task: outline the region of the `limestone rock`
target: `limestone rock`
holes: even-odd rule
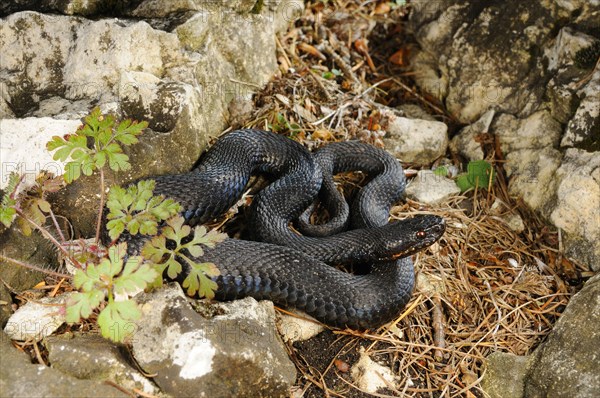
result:
[[[108,380],[128,390],[138,389],[149,395],[158,395],[159,389],[129,363],[125,359],[119,347],[113,343],[97,335],[77,335],[75,336],[51,336],[44,339],[44,344],[48,350],[48,360],[53,368],[81,380],[94,380],[103,381]]]
[[[79,380],[78,378],[64,374],[57,370],[43,365],[33,365],[28,356],[14,348],[5,333],[0,331],[0,356],[2,364],[0,368],[0,390],[3,397],[54,397],[79,398],[83,396],[112,397],[128,397],[130,396],[113,387],[98,381]]]
[[[5,85],[6,100],[10,105],[10,111],[18,117],[28,116],[31,111],[35,110],[41,100],[64,92],[68,83],[65,78],[63,69],[68,58],[74,34],[83,22],[79,18],[47,15],[30,12],[24,12],[11,15],[0,21],[0,51],[2,55],[0,63],[0,70],[3,74],[3,81]]]
[[[436,63],[427,70],[427,65],[421,62],[415,70],[420,75],[441,75],[439,85],[424,85],[425,90],[433,89],[432,95],[441,97],[450,113],[463,123],[472,123],[489,109],[519,115],[526,115],[536,109],[543,100],[544,88],[535,84],[544,74],[543,64],[532,49],[550,40],[552,31],[556,23],[556,7],[513,1],[508,8],[504,2],[492,1],[484,4],[473,1],[457,2],[443,1],[427,6],[415,7],[411,15],[411,24],[424,51],[432,55]]]
[[[297,313],[298,316],[283,314],[278,314],[277,328],[283,340],[290,343],[293,343],[297,341],[306,341],[327,329],[322,324],[306,314],[300,312],[290,308],[291,313]]]
[[[581,101],[573,117],[569,121],[565,133],[561,142],[561,147],[570,147],[574,146],[588,150],[600,151],[600,69],[596,69],[589,83],[584,86],[577,94]]]
[[[590,153],[583,150],[573,148],[568,149],[561,165],[556,172],[556,178],[559,182],[556,191],[557,197],[555,206],[550,216],[553,223],[564,230],[567,234],[565,245],[567,253],[590,264],[593,270],[600,271],[600,245],[596,244],[600,241],[600,152]]]
[[[519,119],[511,115],[505,114],[501,114],[494,120],[492,128],[500,143],[501,149],[504,154],[508,154],[525,149],[534,149],[557,148],[559,143],[562,130],[560,123],[553,118],[548,111],[544,110],[535,113],[525,118]]]
[[[483,114],[479,120],[463,128],[450,142],[450,148],[455,154],[456,152],[470,161],[477,160],[481,160],[485,157],[480,143],[476,139],[477,134],[484,134],[489,132],[492,121],[495,115],[495,110],[490,110]]]
[[[539,150],[531,149],[524,149],[509,153],[506,157],[505,171],[510,178],[509,187],[509,192],[512,196],[522,198],[529,207],[543,214],[547,214],[552,208],[554,203],[553,198],[558,182],[555,177],[556,170],[559,168],[562,156],[558,150],[549,148]]]
[[[503,398],[505,397],[518,398],[523,398],[525,375],[527,370],[528,358],[524,356],[518,356],[510,353],[498,352],[494,352],[487,357],[486,372],[482,382],[482,387],[487,394],[492,398]]]
[[[40,123],[46,123],[56,136],[68,134],[71,127],[48,121],[50,117],[75,123],[95,106],[123,118],[150,121],[150,128],[140,137],[141,143],[126,149],[133,169],[119,173],[106,173],[107,184],[123,184],[142,177],[189,171],[211,138],[221,133],[229,117],[228,104],[235,98],[247,99],[271,78],[277,69],[274,34],[294,19],[303,8],[299,1],[275,1],[254,9],[256,2],[244,1],[221,3],[179,1],[165,3],[151,0],[126,2],[110,11],[120,19],[91,19],[71,15],[93,16],[96,12],[105,14],[108,3],[100,0],[83,4],[74,1],[58,2],[49,0],[36,3],[23,1],[3,11],[34,10],[59,12],[67,15],[49,15],[32,11],[15,12],[0,21],[0,73],[3,77],[0,88],[0,113],[3,119],[32,117],[17,122],[24,131],[34,135]],[[93,234],[98,202],[98,177],[94,176],[77,182],[53,197],[56,213],[69,216],[78,237]],[[36,164],[49,164],[44,158],[29,157],[25,165],[26,170],[33,170]],[[44,146],[46,139],[41,137],[19,147],[25,152],[32,153],[31,142]]]
[[[172,284],[162,290],[139,296],[144,321],[139,324],[133,340],[133,356],[146,373],[156,374],[154,380],[165,393],[181,396],[217,397],[240,396],[288,396],[288,390],[295,380],[295,369],[274,329],[275,317],[272,302],[259,302],[249,298],[228,304],[218,304],[217,312],[222,314],[206,319],[194,312],[177,284]]]
[[[409,119],[388,114],[388,122],[385,128],[387,133],[383,141],[388,151],[404,162],[422,165],[430,164],[436,159],[444,155],[446,151],[448,144],[447,126],[443,123],[435,121],[416,119]]]
[[[490,214],[497,217],[505,223],[513,231],[519,233],[523,232],[525,230],[525,226],[523,220],[519,214],[515,211],[511,210],[507,204],[500,200],[501,199],[496,198],[490,209]]]
[[[2,145],[0,149],[0,158],[3,164],[0,179],[0,189],[7,185],[10,172],[15,172],[25,176],[24,182],[29,185],[33,184],[37,176],[42,170],[46,170],[56,175],[63,175],[65,163],[53,160],[51,153],[46,150],[46,142],[50,141],[53,136],[74,133],[81,124],[81,120],[61,120],[47,117],[39,118],[30,117],[21,119],[0,119],[0,130],[2,134]],[[22,145],[25,141],[29,145]]]
[[[454,195],[460,194],[460,189],[452,179],[435,175],[432,170],[420,170],[415,178],[410,181],[406,189],[406,195],[412,199],[422,203],[431,204],[437,204]]]
[[[68,296],[69,295],[63,295],[52,298],[46,297],[36,301],[30,301],[21,307],[9,318],[5,327],[4,331],[11,339],[21,341],[31,340],[38,341],[45,337],[50,335],[60,327],[65,321],[65,312],[61,311]]]
[[[351,368],[351,375],[359,389],[368,393],[376,393],[381,389],[389,388],[390,385],[395,386],[399,380],[398,376],[394,375],[391,369],[381,365],[371,359],[367,353],[362,348],[360,358]]]

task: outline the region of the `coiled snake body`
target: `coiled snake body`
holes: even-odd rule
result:
[[[223,213],[239,200],[251,175],[256,172],[271,175],[275,180],[255,196],[250,209],[252,228],[257,241],[228,239],[205,252],[201,260],[216,263],[221,275],[214,278],[218,286],[215,297],[220,300],[230,300],[248,296],[271,300],[279,305],[297,308],[332,326],[356,328],[376,327],[393,319],[410,298],[414,282],[413,266],[409,256],[436,241],[444,233],[444,220],[435,216],[421,216],[387,225],[389,206],[401,196],[404,186],[404,177],[397,161],[382,151],[361,143],[339,143],[326,154],[314,156],[297,142],[273,133],[257,130],[236,130],[219,139],[202,158],[198,167],[189,173],[156,177],[155,194],[163,194],[180,202],[184,209],[183,214],[189,224],[203,223]],[[332,190],[330,173],[358,168],[362,158],[385,169],[363,189],[367,194],[352,207],[366,207],[352,224],[361,228],[322,237],[300,236],[288,227],[313,201],[321,189],[324,173],[325,177],[324,191]],[[371,271],[365,275],[355,275],[343,272],[330,265],[340,263],[371,263]],[[347,212],[342,209],[337,216],[345,226]],[[347,155],[347,161],[337,161],[338,153]],[[138,244],[133,239],[129,246]]]

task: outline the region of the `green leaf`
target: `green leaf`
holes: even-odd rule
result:
[[[90,113],[90,114],[84,117],[84,120],[86,124],[86,127],[89,127],[94,132],[98,130],[99,124],[99,119],[102,118],[102,114],[100,109],[99,107],[95,107]]]
[[[447,177],[449,173],[448,174],[448,169],[444,166],[438,166],[433,172],[434,175],[443,177]]]
[[[125,301],[118,301],[110,302],[100,313],[97,321],[101,331],[102,336],[116,342],[123,342],[135,332],[136,326],[133,322],[141,317],[141,312],[135,303],[129,299]]]
[[[495,178],[494,171],[492,166],[489,162],[482,160],[468,162],[467,170],[467,174],[470,182],[473,187],[477,186],[487,188],[490,184],[490,179],[493,184]]]
[[[180,262],[175,259],[174,255],[171,255],[168,260],[164,263],[167,269],[167,274],[169,278],[174,279],[180,274],[182,270],[182,266]]]
[[[162,235],[153,237],[150,241],[147,241],[142,249],[141,253],[143,257],[157,264],[161,262],[165,254],[170,253],[170,250],[166,248],[166,238]]]
[[[194,296],[197,292],[199,297],[205,297],[211,300],[214,296],[214,293],[218,287],[216,283],[208,277],[217,277],[220,273],[216,266],[212,263],[194,263],[190,264],[191,268],[189,273],[182,283],[182,287],[187,289],[187,295]]]
[[[325,79],[330,80],[334,79],[336,77],[335,74],[330,71],[326,71],[322,73],[322,77]]]
[[[8,207],[3,204],[0,208],[0,222],[1,222],[8,228],[10,227],[15,217],[16,213],[16,211],[14,207]]]
[[[81,168],[84,167],[84,172],[87,176],[91,174],[90,166],[93,167],[93,162],[90,156],[92,152],[87,146],[87,139],[85,135],[76,134],[74,135],[68,135],[66,139],[56,136],[53,137],[51,141],[47,143],[47,149],[50,151],[56,150],[53,156],[53,159],[65,162],[69,158],[72,160],[65,165],[65,171],[64,180],[69,183],[79,178],[81,174]]]
[[[147,128],[148,124],[146,121],[140,122],[136,122],[129,120],[123,120],[119,125],[116,132],[115,139],[125,145],[130,145],[138,142],[137,135],[141,134],[144,129]]]
[[[89,292],[79,293],[73,293],[66,302],[66,321],[69,323],[74,323],[79,322],[82,318],[85,319],[89,317],[95,308],[96,309],[101,303],[105,297],[104,293],[99,290],[94,290]]]
[[[180,204],[176,202],[172,199],[163,199],[159,204],[155,205],[151,203],[152,206],[150,212],[155,216],[161,220],[166,220],[172,217],[176,214],[182,210],[182,208]]]
[[[153,219],[148,219],[144,220],[140,218],[140,220],[139,233],[147,235],[156,235],[158,231],[157,228],[157,224],[155,220]]]
[[[73,279],[73,283],[74,287],[84,292],[88,292],[92,291],[97,288],[103,284],[100,278],[100,273],[96,265],[89,263],[86,268],[85,271],[80,269],[76,269],[75,274]]]
[[[106,225],[107,230],[108,228],[108,233],[111,240],[116,240],[125,229],[125,224],[122,220],[118,219],[120,220],[113,220],[109,221]]]
[[[103,151],[106,155],[109,163],[109,167],[114,171],[127,170],[131,167],[130,163],[128,162],[129,158],[128,156],[122,153],[122,149],[118,144],[114,143],[110,143],[105,147]]]
[[[473,188],[473,187],[469,179],[467,174],[461,174],[457,176],[456,181],[457,186],[461,189],[461,193],[463,193]]]
[[[152,180],[143,180],[134,185],[130,186],[126,189],[114,186],[110,189],[107,202],[107,206],[109,210],[107,217],[108,222],[107,225],[111,239],[116,239],[125,228],[133,235],[138,233],[152,235],[158,233],[158,222],[166,220],[181,211],[181,206],[171,199],[165,199],[161,196],[152,196],[152,192],[156,183]]]
[[[120,273],[123,267],[123,259],[127,252],[127,244],[124,242],[122,242],[117,245],[111,246],[108,250],[108,259],[103,259],[100,263],[98,267],[100,273],[105,275],[108,277],[113,278]]]
[[[180,245],[182,239],[188,236],[191,231],[191,227],[188,225],[184,225],[184,218],[181,216],[175,216],[168,220],[167,223],[168,226],[163,229],[162,234],[168,239],[175,241],[178,246]]]
[[[67,144],[66,140],[61,137],[57,136],[53,136],[51,140],[46,145],[47,151],[53,151],[61,148],[53,155],[53,159],[58,160],[64,161],[69,155],[71,151]]]
[[[204,251],[201,245],[211,247],[225,239],[226,235],[213,230],[208,232],[204,226],[199,226],[194,229],[194,235],[191,241],[182,245],[181,241],[191,233],[191,228],[185,224],[182,216],[175,216],[167,221],[167,226],[163,228],[161,235],[155,237],[146,243],[142,251],[142,256],[150,260],[157,271],[161,276],[165,269],[169,278],[174,279],[181,273],[182,269],[181,261],[186,261],[192,268],[192,273],[187,275],[185,285],[191,292],[200,292],[202,296],[213,297],[216,286],[206,275],[215,276],[219,274],[218,270],[213,264],[205,263],[199,265],[193,260],[203,255]],[[167,239],[175,242],[175,248],[167,248]],[[193,258],[186,257],[185,249]]]
[[[63,176],[66,183],[68,184],[76,180],[80,177],[81,173],[81,162],[77,161],[70,161],[72,162],[68,162],[65,166],[65,173]]]
[[[203,226],[197,226],[194,230],[194,238],[189,242],[183,246],[189,251],[191,255],[195,257],[199,257],[203,255],[203,250],[201,245],[212,248],[218,243],[222,242],[227,236],[227,235],[214,230],[207,232],[207,229]]]
[[[118,294],[132,294],[145,289],[147,285],[155,280],[157,276],[157,272],[149,264],[143,263],[143,259],[139,256],[128,258],[121,275],[117,279],[114,284],[114,291]]]
[[[104,152],[100,151],[101,152],[96,153],[94,157],[94,164],[95,168],[99,169],[103,167],[106,163],[106,155]]]

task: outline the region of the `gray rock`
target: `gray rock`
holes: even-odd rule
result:
[[[430,164],[436,159],[444,155],[448,146],[448,141],[447,126],[441,122],[418,119],[411,119],[396,116],[390,112],[386,112],[387,123],[384,127],[387,133],[383,141],[388,151],[404,162],[420,165]]]
[[[476,141],[476,136],[480,134],[484,134],[489,132],[495,113],[493,109],[483,114],[479,120],[463,128],[450,142],[450,148],[452,152],[459,154],[470,161],[477,160],[481,160],[485,157],[480,143]]]
[[[482,380],[482,388],[490,398],[502,398],[506,397],[517,398],[522,398],[524,393],[524,385],[528,362],[528,357],[515,355],[510,353],[498,352],[494,352],[487,357],[486,369],[485,374]]]
[[[419,119],[431,121],[436,121],[435,117],[433,116],[420,106],[419,105],[407,103],[408,104],[401,104],[395,108],[401,113],[401,115],[411,119]]]
[[[503,1],[493,1],[484,3],[473,1],[454,2],[442,1],[414,8],[410,18],[417,39],[426,53],[430,54],[436,63],[427,69],[427,63],[419,62],[416,71],[419,76],[439,76],[437,85],[433,80],[423,86],[424,90],[433,90],[432,95],[441,96],[449,112],[461,123],[471,123],[480,118],[482,114],[491,109],[502,112],[525,116],[536,110],[543,101],[545,86],[535,84],[545,75],[543,62],[532,48],[537,48],[550,40],[559,15],[563,15],[554,4],[541,5],[537,3],[510,1],[510,7]],[[418,59],[431,58],[417,55]]]
[[[559,143],[562,130],[560,123],[554,119],[548,111],[544,110],[536,112],[525,118],[519,119],[511,115],[505,114],[500,115],[493,121],[492,130],[498,139],[502,153],[508,154],[525,149],[534,149],[557,148]]]
[[[597,77],[595,84],[588,84],[581,90],[581,83],[587,80],[591,70],[579,67],[576,61],[578,52],[594,45],[597,39],[583,33],[576,31],[569,26],[561,29],[556,37],[544,50],[545,58],[548,62],[548,69],[556,74],[548,82],[547,94],[550,100],[550,107],[553,116],[563,124],[568,123],[574,115],[582,100],[587,102],[597,96]],[[563,140],[563,146],[575,142],[575,130],[570,134],[566,134]],[[596,94],[593,88],[586,89],[590,86],[596,86]],[[590,105],[583,107],[582,111]]]
[[[600,371],[597,366],[600,355],[600,275],[596,275],[586,283],[583,289],[573,297],[545,342],[540,345],[531,355],[524,357],[498,352],[491,354],[487,359],[486,373],[482,382],[483,389],[491,398],[518,397],[532,398],[543,397],[596,398],[600,387]]]
[[[219,314],[207,320],[193,310],[177,284],[172,284],[158,291],[139,296],[144,322],[140,322],[133,338],[133,356],[146,373],[156,374],[154,381],[168,394],[183,396],[227,397],[232,396],[288,396],[290,386],[295,382],[295,370],[275,330],[275,316],[272,303],[268,302],[259,303],[250,298],[226,304],[218,304],[215,311]]]
[[[406,195],[410,198],[422,203],[431,204],[437,204],[450,197],[461,193],[461,191],[454,181],[448,178],[436,175],[430,170],[420,170],[415,178],[410,181],[406,189]]]
[[[491,215],[502,221],[513,231],[519,233],[523,232],[525,229],[525,225],[520,215],[515,211],[510,208],[507,204],[500,200],[501,199],[496,198],[496,199],[490,208],[490,215]]]
[[[596,275],[585,284],[584,288],[571,299],[568,305],[545,342],[534,352],[525,381],[525,397],[531,398],[538,397],[596,398],[600,389],[600,371],[598,364],[600,357],[600,275]]]
[[[275,1],[254,9],[256,2],[246,1],[223,3],[177,1],[165,3],[151,0],[124,3],[110,11],[124,18],[95,20],[72,16],[106,12],[106,7],[115,2],[58,2],[47,0],[36,5],[25,1],[8,11],[23,9],[51,10],[68,15],[50,15],[28,11],[12,14],[0,20],[1,84],[0,114],[9,117],[37,116],[22,126],[22,130],[35,132],[35,124],[52,117],[77,121],[97,105],[121,118],[148,119],[151,127],[141,137],[141,143],[126,150],[133,167],[128,172],[106,173],[107,184],[121,184],[147,176],[188,171],[196,161],[209,140],[224,129],[229,118],[228,105],[235,98],[248,98],[271,78],[277,69],[274,37],[277,29],[284,29],[303,8],[299,1]],[[69,216],[77,235],[90,236],[93,232],[98,202],[98,176],[93,176],[77,182],[53,197],[57,213]],[[38,159],[30,157],[24,166],[32,171]],[[54,130],[54,135],[64,135],[71,131],[59,128]],[[24,151],[30,151],[30,145],[21,145]]]
[[[128,390],[136,389],[150,395],[156,395],[160,392],[158,388],[128,362],[123,355],[122,350],[115,344],[97,335],[86,335],[64,336],[51,336],[44,339],[44,344],[48,350],[48,360],[53,368],[81,380],[94,380],[103,381],[107,380]]]
[[[3,163],[3,173],[8,174],[14,172],[24,176],[23,184],[33,185],[38,174],[42,170],[46,170],[56,175],[63,175],[65,162],[55,161],[46,148],[46,143],[59,132],[73,134],[82,123],[78,118],[74,120],[58,119],[47,117],[28,117],[19,119],[8,118],[0,120],[0,130],[2,134],[2,146],[0,150],[0,157]],[[8,183],[8,178],[3,178],[0,182],[0,188],[5,188]],[[24,141],[29,145],[23,145]]]
[[[0,283],[0,328],[4,328],[8,320],[12,314],[13,310],[12,306],[13,304],[10,292],[4,284]]]
[[[556,203],[550,217],[555,226],[563,229],[566,233],[565,247],[568,254],[582,260],[591,265],[592,269],[596,271],[600,270],[600,222],[600,152],[591,153],[580,149],[570,148],[566,152],[561,165],[556,171],[555,179],[559,181],[556,190]]]
[[[484,155],[473,137],[481,130],[496,136],[506,161],[504,166],[509,178],[509,194],[523,200],[532,209],[565,230],[565,250],[573,259],[594,269],[598,269],[600,262],[598,254],[598,173],[595,159],[600,147],[600,70],[593,70],[595,60],[590,49],[598,45],[597,20],[600,15],[600,3],[577,0],[549,2],[490,1],[486,2],[470,1],[453,2],[445,0],[440,2],[420,2],[411,9],[410,24],[422,49],[411,60],[417,84],[424,90],[443,102],[458,121],[465,123],[479,122],[466,127],[452,140],[451,150],[471,160],[480,158]],[[591,65],[582,63],[580,51],[590,51]],[[589,152],[565,152],[564,148],[576,148]]]
[[[308,340],[326,330],[323,324],[306,314],[293,309],[289,309],[290,312],[297,315],[297,316],[279,313],[278,316],[277,328],[283,340],[289,343]]]
[[[577,96],[582,99],[574,115],[569,121],[565,133],[561,142],[561,147],[576,147],[588,150],[600,151],[600,69],[596,69],[590,81],[581,90],[577,92]]]
[[[56,254],[49,242],[36,232],[25,239],[22,233],[14,229],[6,230],[2,224],[0,227],[0,251],[4,256],[32,264],[44,268],[46,268],[56,260]],[[42,272],[30,270],[11,263],[0,260],[0,278],[12,288],[19,292],[31,288],[44,279],[45,275]]]
[[[6,325],[4,331],[11,339],[21,341],[38,341],[50,335],[60,327],[65,321],[65,312],[60,310],[63,309],[68,295],[64,294],[56,297],[45,297],[35,301],[29,301],[23,305],[11,316]]]
[[[514,197],[522,198],[525,203],[531,208],[543,214],[549,214],[553,208],[554,202],[554,197],[558,183],[555,176],[556,171],[559,167],[562,159],[562,155],[558,150],[551,148],[546,148],[542,149],[524,149],[512,152],[506,155],[506,160],[505,169],[509,178],[509,193]]]
[[[0,390],[2,397],[12,398],[35,397],[60,397],[71,398],[90,397],[128,397],[130,396],[109,385],[96,381],[80,380],[75,377],[64,374],[57,370],[43,365],[32,365],[30,359],[26,354],[15,349],[6,335],[0,331]]]

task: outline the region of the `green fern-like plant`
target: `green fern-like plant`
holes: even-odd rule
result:
[[[174,200],[152,194],[156,183],[150,179],[125,188],[114,186],[109,190],[106,206],[109,210],[106,227],[110,238],[117,242],[122,233],[150,235],[146,244],[138,255],[127,256],[127,243],[121,242],[110,246],[105,257],[94,255],[74,255],[63,248],[64,239],[50,205],[45,199],[46,193],[53,192],[85,175],[100,174],[100,206],[97,220],[96,241],[99,241],[104,201],[104,170],[106,166],[115,171],[128,170],[131,166],[122,146],[135,144],[147,123],[128,120],[117,122],[113,116],[102,114],[97,107],[84,120],[84,124],[73,134],[52,137],[46,148],[54,153],[54,159],[67,162],[63,177],[41,176],[33,189],[24,194],[20,192],[22,177],[15,174],[11,176],[0,205],[0,222],[9,228],[16,219],[23,233],[30,234],[34,228],[55,244],[76,268],[72,283],[78,291],[72,294],[66,304],[67,322],[76,323],[97,313],[97,323],[103,336],[117,342],[124,342],[135,329],[133,322],[140,318],[140,310],[131,298],[138,292],[161,284],[164,270],[170,278],[176,278],[182,269],[181,261],[185,262],[190,271],[183,284],[190,295],[212,298],[217,287],[212,278],[220,273],[213,263],[198,262],[197,258],[203,255],[203,246],[212,247],[224,239],[226,235],[200,227],[192,228],[184,224],[183,218],[177,214],[183,209]],[[60,235],[60,241],[45,228],[47,214],[51,217]],[[0,260],[34,269],[39,268],[0,254]],[[67,278],[71,275],[47,271],[52,274]],[[166,241],[172,241],[175,245],[168,245]]]

